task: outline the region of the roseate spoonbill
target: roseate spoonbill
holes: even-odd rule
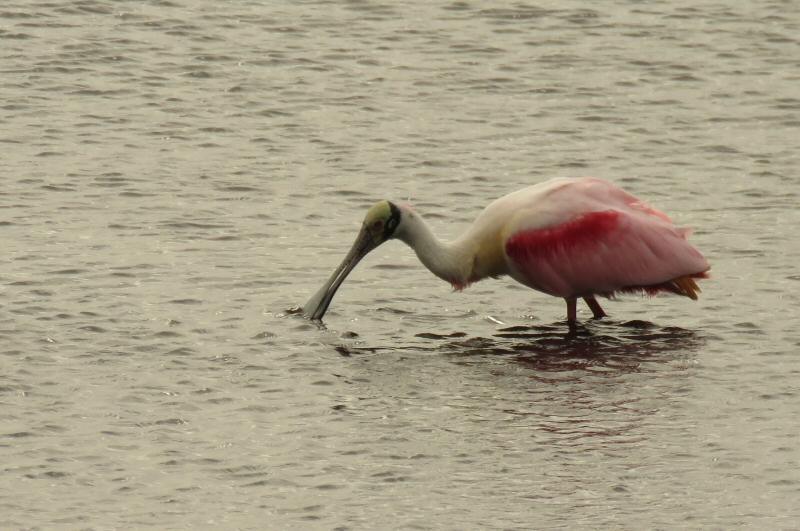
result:
[[[670,292],[696,300],[699,289],[695,280],[706,277],[709,266],[702,254],[687,242],[689,230],[676,227],[668,216],[609,182],[593,178],[556,178],[503,196],[486,207],[464,234],[451,243],[443,243],[434,236],[419,214],[410,207],[387,201],[378,202],[367,213],[360,231],[350,251],[330,278],[303,308],[304,315],[321,321],[341,283],[364,256],[388,239],[396,238],[408,244],[430,271],[459,290],[483,278],[507,275],[533,289],[566,299],[568,324],[575,325],[577,298],[583,298],[596,319],[606,316],[595,296],[613,297],[618,292],[639,292],[652,295],[658,292]]]

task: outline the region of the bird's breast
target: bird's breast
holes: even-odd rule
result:
[[[495,236],[484,240],[477,248],[472,261],[472,269],[469,276],[472,282],[488,277],[495,277],[504,275],[508,273],[508,269],[505,259],[504,246],[501,238],[499,234]]]

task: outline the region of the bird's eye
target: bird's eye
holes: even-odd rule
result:
[[[371,225],[372,229],[376,230],[380,230],[382,228],[383,222],[380,220],[375,220]]]

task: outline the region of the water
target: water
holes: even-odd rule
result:
[[[7,529],[211,529],[488,529],[797,528],[800,511],[798,272],[800,77],[800,4],[791,1],[717,2],[546,2],[527,4],[229,1],[152,0],[139,2],[10,0],[0,8],[0,180],[0,364],[0,527]],[[503,280],[486,280],[459,294],[424,270],[402,243],[385,244],[362,263],[338,294],[322,328],[287,311],[306,302],[344,255],[369,204],[384,197],[413,203],[443,238],[454,238],[490,199],[548,177],[583,175],[610,178],[696,230],[692,238],[714,267],[700,300],[630,297],[605,305],[611,319],[587,323],[578,336],[565,335],[564,303]]]

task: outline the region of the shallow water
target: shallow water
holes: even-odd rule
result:
[[[448,529],[797,528],[800,515],[798,268],[800,5],[795,2],[607,2],[589,9],[583,1],[487,6],[481,3],[271,2],[150,1],[136,2],[10,0],[0,7],[0,146],[0,235],[4,249],[0,280],[0,528]],[[387,243],[367,258],[340,290],[322,327],[291,314],[322,284],[347,250],[368,205],[383,197],[412,202],[442,237],[453,238],[492,198],[550,177],[583,175],[610,178],[696,230],[692,238],[714,267],[700,300],[630,297],[607,303],[608,320],[585,322],[577,335],[566,334],[564,303],[503,280],[484,281],[459,294],[428,273],[402,243]]]

